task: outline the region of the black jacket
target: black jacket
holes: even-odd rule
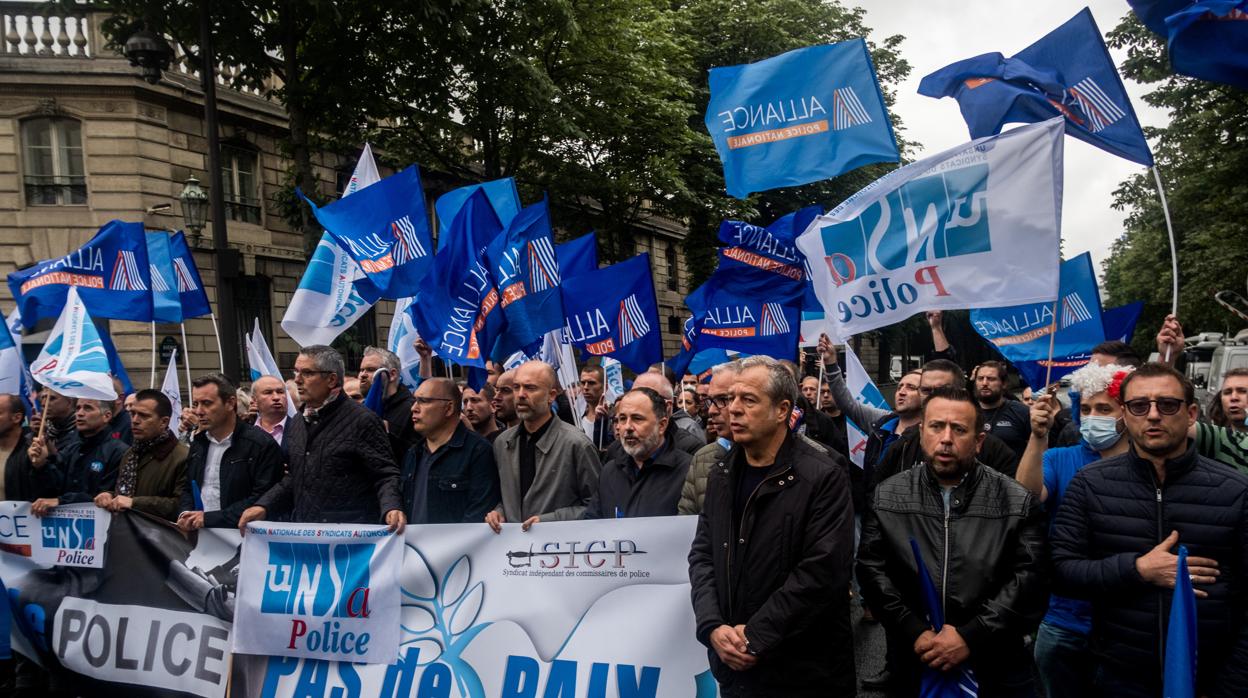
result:
[[[736,446],[710,469],[703,509],[689,557],[697,640],[710,647],[710,632],[722,625],[744,624],[751,649],[759,654],[758,664],[745,672],[735,672],[722,663],[713,649],[708,652],[711,669],[726,695],[795,698],[855,695],[856,687],[853,638],[849,617],[849,583],[853,550],[853,515],[843,466],[836,462],[840,455],[824,453],[790,433],[776,456],[777,471],[769,475],[748,501],[739,530],[733,530],[733,496],[743,468],[748,467],[741,446]]]
[[[243,511],[252,505],[282,478],[284,461],[282,452],[273,438],[260,429],[241,420],[237,420],[231,442],[222,455],[219,474],[220,484],[220,510],[204,512],[204,526],[208,528],[236,527]],[[203,491],[209,444],[207,433],[202,432],[194,437],[189,449],[187,487],[180,495],[180,511],[198,511],[190,483],[193,482]]]
[[[265,508],[270,519],[289,513],[292,522],[379,524],[385,512],[402,509],[397,468],[380,418],[373,412],[339,393],[321,408],[315,422],[310,425],[301,413],[289,421],[283,440],[289,454],[289,466],[287,475],[256,502]]]
[[[874,486],[901,472],[909,469],[922,461],[919,426],[915,425],[905,430],[897,440],[890,445],[877,464],[872,475]],[[981,463],[1011,478],[1015,475],[1021,457],[998,438],[988,432],[977,457]]]
[[[394,454],[394,459],[396,463],[400,462],[411,445],[415,443],[418,437],[412,422],[412,406],[414,402],[414,396],[405,385],[399,382],[395,394],[388,397],[383,401],[384,420],[388,427],[389,440]]]
[[[1145,583],[1136,570],[1135,561],[1175,531],[1190,555],[1217,559],[1221,573],[1214,584],[1196,586],[1209,596],[1196,601],[1199,641],[1198,696],[1248,696],[1248,478],[1231,467],[1197,455],[1193,444],[1181,457],[1166,463],[1165,483],[1157,483],[1153,465],[1131,451],[1087,466],[1076,474],[1065,493],[1055,520],[1052,543],[1058,593],[1091,600],[1093,607],[1093,649],[1112,674],[1139,682],[1130,688],[1160,694],[1163,650],[1173,591]]]
[[[659,455],[638,471],[632,457],[621,451],[620,456],[604,463],[599,478],[598,487],[581,518],[588,519],[676,516],[681,493],[692,456],[665,442]]]
[[[33,501],[39,498],[51,498],[58,497],[60,493],[59,475],[55,467],[46,466],[37,469],[31,464],[28,453],[32,437],[30,433],[23,433],[5,463],[4,478],[4,499],[11,501]]]
[[[112,438],[120,440],[128,446],[133,445],[133,435],[131,418],[129,412],[124,409],[117,412],[110,422],[107,428]]]
[[[501,499],[498,470],[490,441],[467,429],[461,422],[446,443],[430,456],[424,492],[426,511],[424,523],[480,523]],[[417,442],[405,453],[400,476],[404,511],[410,521],[415,522],[413,514],[420,485],[417,479],[420,457],[427,448],[425,439],[417,434]]]
[[[873,504],[864,515],[856,572],[865,601],[900,647],[906,648],[892,668],[904,685],[917,683],[923,667],[911,649],[921,633],[929,627],[910,540],[915,540],[944,607],[946,623],[952,624],[970,648],[970,666],[975,670],[983,696],[1030,679],[1030,664],[1022,639],[1036,628],[1048,609],[1046,523],[1037,498],[1013,479],[977,463],[950,493],[950,509],[946,517],[942,488],[925,463],[880,482],[873,495]]]
[[[104,429],[92,436],[81,436],[72,442],[66,450],[59,453],[49,464],[56,469],[60,479],[60,504],[91,502],[98,493],[112,490],[115,486],[119,468],[129,448],[127,444],[113,437],[110,428],[106,425]]]

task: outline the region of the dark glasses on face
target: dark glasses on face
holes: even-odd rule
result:
[[[1167,397],[1153,399],[1145,398],[1132,399],[1122,404],[1132,416],[1145,416],[1150,412],[1152,404],[1156,404],[1158,412],[1162,415],[1169,416],[1178,413],[1185,403],[1183,399]]]

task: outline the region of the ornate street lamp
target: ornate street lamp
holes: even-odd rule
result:
[[[182,210],[185,227],[190,234],[192,247],[197,247],[200,239],[201,233],[206,223],[209,201],[209,196],[200,186],[197,178],[192,175],[186,181],[184,187],[178,197],[182,204]]]
[[[167,42],[159,35],[149,30],[144,29],[138,31],[127,40],[124,46],[124,53],[132,65],[140,68],[142,78],[150,84],[157,84],[161,78],[162,72],[169,68],[172,52]]]

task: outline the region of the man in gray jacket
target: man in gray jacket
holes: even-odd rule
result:
[[[557,375],[551,365],[538,361],[530,361],[515,369],[514,380],[515,411],[521,423],[508,429],[494,441],[494,451],[499,470],[502,502],[484,518],[496,533],[506,521],[521,522],[525,531],[539,521],[560,521],[580,518],[597,487],[601,467],[596,448],[582,429],[555,418],[552,405],[556,396]]]

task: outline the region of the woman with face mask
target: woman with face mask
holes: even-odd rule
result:
[[[1041,499],[1052,521],[1067,487],[1077,472],[1088,464],[1120,454],[1129,448],[1122,419],[1123,409],[1118,400],[1118,391],[1124,377],[1133,369],[1112,364],[1104,366],[1092,363],[1069,375],[1072,392],[1080,393],[1079,420],[1081,443],[1071,447],[1048,449],[1048,435],[1060,406],[1053,396],[1037,397],[1031,408],[1031,436],[1016,473],[1016,479]],[[1093,677],[1089,638],[1092,610],[1087,602],[1054,595],[1050,599],[1049,610],[1040,626],[1035,643],[1035,658],[1044,696],[1089,696]]]

